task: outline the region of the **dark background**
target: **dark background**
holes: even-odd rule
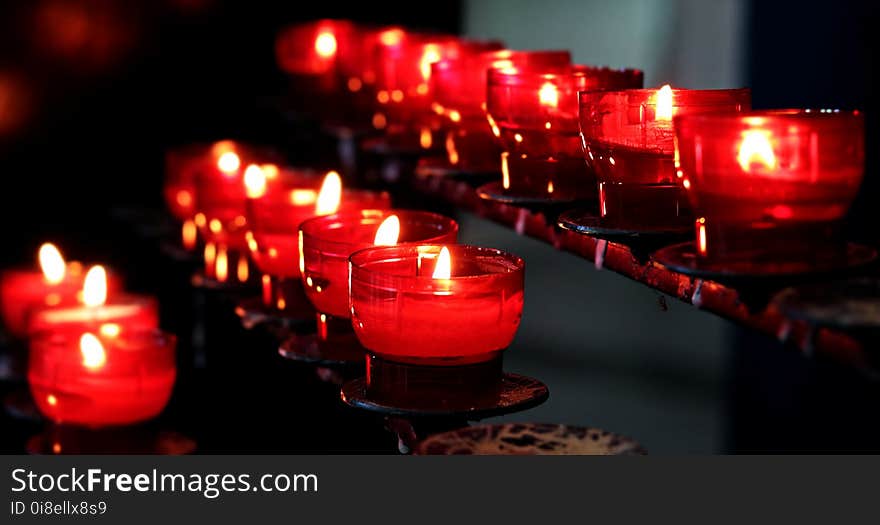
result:
[[[164,270],[131,263],[140,249],[119,223],[118,210],[161,209],[162,153],[170,145],[229,137],[281,146],[294,162],[309,159],[278,107],[285,80],[274,65],[273,42],[278,29],[295,21],[327,17],[455,32],[463,28],[464,3],[439,1],[431,10],[425,2],[243,2],[212,0],[113,1],[107,0],[37,0],[0,6],[0,180],[0,266],[32,262],[37,245],[46,240],[60,240],[66,254],[91,261],[109,261],[118,268],[137,268],[141,275],[126,275],[130,287],[153,291]],[[746,1],[745,68],[755,107],[832,107],[865,109],[867,120],[867,172],[849,223],[851,237],[876,244],[878,183],[875,179],[877,131],[875,88],[877,9],[871,1]],[[868,443],[876,428],[855,423],[878,398],[875,384],[783,352],[764,338],[728,330],[724,344],[733,348],[725,372],[730,379],[727,450],[847,448],[847,438],[791,441],[822,420],[863,433],[858,443]],[[527,314],[537,324],[553,322],[539,304]],[[554,261],[530,281],[551,280],[559,269]],[[656,384],[674,390],[694,378],[672,377]],[[608,362],[593,362],[592,369],[602,371]],[[490,231],[486,237],[495,240],[503,234]],[[257,413],[239,424],[260,420]],[[215,450],[229,450],[229,443],[221,443]]]

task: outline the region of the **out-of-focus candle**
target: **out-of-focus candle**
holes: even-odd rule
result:
[[[384,209],[390,207],[390,196],[384,192],[343,189],[339,175],[335,172],[330,172],[322,179],[310,171],[269,167],[257,168],[248,167],[245,177],[248,194],[248,217],[249,229],[248,240],[251,256],[259,270],[268,278],[268,286],[264,285],[263,298],[267,306],[287,306],[287,286],[300,283],[298,227],[303,221],[319,215],[326,215],[338,212],[345,213],[363,209]]]
[[[31,338],[28,371],[28,380],[33,397],[40,412],[52,421],[94,427],[135,423],[153,418],[161,412],[169,400],[176,377],[175,358],[176,339],[173,335],[152,331],[104,335],[99,332],[85,332],[66,331],[41,333]]]
[[[693,218],[677,183],[673,158],[673,117],[692,114],[739,112],[750,108],[750,89],[704,90],[673,89],[666,85],[659,89],[627,90],[585,93],[580,94],[580,126],[587,163],[595,170],[599,184],[600,215],[604,217],[625,219],[632,224],[642,224],[653,227],[687,224]]]
[[[362,345],[382,358],[390,361],[420,365],[460,365],[490,361],[511,344],[519,325],[523,306],[524,261],[519,257],[494,249],[463,245],[406,245],[401,246],[368,248],[352,254],[350,264],[352,325]]]
[[[856,194],[864,174],[864,119],[860,113],[817,110],[770,110],[727,115],[697,115],[676,117],[675,125],[679,182],[685,190],[696,215],[696,241],[699,255],[710,260],[732,262],[810,261],[841,256],[845,251],[840,233],[841,222]]]
[[[490,68],[561,68],[569,65],[571,60],[569,51],[526,51],[500,50],[449,58],[432,64],[431,87],[432,109],[445,118],[444,126],[448,129],[445,143],[449,164],[465,172],[498,172],[501,147],[493,136],[492,130],[486,118],[487,73]]]
[[[487,112],[504,151],[503,182],[505,189],[518,194],[565,200],[594,198],[596,193],[596,175],[584,165],[581,141],[578,130],[578,92],[586,91],[642,87],[643,77],[642,71],[627,69],[623,70],[577,65],[578,66],[508,67],[490,69],[488,80]]]
[[[40,270],[6,270],[0,276],[0,313],[2,313],[3,323],[11,335],[21,337],[26,336],[29,317],[33,311],[48,307],[70,306],[78,304],[85,274],[81,264],[77,262],[66,263],[57,248],[49,242],[41,246],[38,255]],[[119,288],[119,279],[112,274],[108,274],[108,288],[112,294]]]
[[[390,144],[397,149],[427,150],[441,146],[443,138],[438,132],[440,121],[431,109],[430,87],[432,64],[441,60],[473,55],[501,49],[503,45],[496,41],[471,41],[448,35],[433,35],[408,32],[398,28],[391,28],[381,32],[374,60],[376,75],[376,112],[374,116],[374,125],[380,122]]]
[[[357,213],[341,214],[311,219],[300,224],[301,259],[303,268],[302,276],[307,295],[320,315],[349,318],[348,259],[353,252],[376,244],[456,242],[458,229],[457,223],[450,218],[427,212],[403,210],[364,210]],[[399,235],[396,239],[377,237],[377,232],[382,222],[392,215],[398,217]]]
[[[87,273],[83,283],[81,296],[82,304],[51,307],[34,311],[30,317],[28,329],[28,334],[36,334],[41,332],[66,333],[77,333],[92,331],[108,335],[156,329],[158,325],[158,303],[154,297],[129,294],[114,294],[108,297],[108,283],[107,274],[102,266],[94,266]]]

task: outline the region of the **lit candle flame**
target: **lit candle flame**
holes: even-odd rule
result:
[[[181,236],[182,234],[182,242],[185,249],[190,250],[194,249],[197,241],[197,230],[195,222],[192,220],[186,220],[182,225]]]
[[[450,253],[447,247],[443,246],[438,256],[437,261],[432,276],[433,279],[451,279],[451,258]]]
[[[395,214],[388,217],[381,223],[376,232],[373,244],[377,246],[392,246],[397,244],[400,232],[400,223],[399,219]]]
[[[422,127],[420,133],[420,146],[424,149],[430,149],[432,145],[433,141],[433,137],[430,128],[426,127]]]
[[[539,90],[539,100],[542,105],[548,107],[558,107],[559,95],[557,87],[552,82],[545,82]]]
[[[105,268],[100,265],[95,265],[90,268],[86,274],[84,281],[82,292],[83,302],[87,307],[96,307],[105,304],[107,297],[107,276]]]
[[[737,160],[744,172],[754,172],[753,165],[757,164],[769,170],[774,170],[777,166],[777,159],[770,141],[770,132],[765,130],[748,130],[743,132],[743,139],[737,156]]]
[[[101,335],[109,338],[113,338],[118,337],[121,332],[121,326],[116,323],[104,323],[99,326],[99,331]]]
[[[237,153],[232,151],[228,151],[221,154],[217,161],[217,166],[219,170],[228,176],[234,175],[239,169],[241,164],[241,160]]]
[[[403,30],[397,28],[393,28],[383,31],[380,35],[380,40],[383,45],[388,46],[395,46],[399,45],[402,40],[404,35]]]
[[[327,215],[335,213],[338,209],[340,204],[342,192],[342,183],[340,175],[335,171],[329,171],[325,177],[318,195],[315,211],[316,215]]]
[[[100,340],[93,334],[87,332],[82,335],[80,339],[80,350],[82,357],[82,363],[85,368],[92,370],[96,370],[102,368],[106,362],[106,352]]]
[[[293,205],[298,206],[313,205],[317,200],[317,192],[309,189],[295,189],[290,191],[290,200]]]
[[[421,59],[420,66],[420,70],[423,78],[426,82],[430,79],[431,71],[431,65],[441,59],[440,48],[438,44],[427,44]]]
[[[220,246],[217,252],[215,263],[215,279],[219,282],[226,282],[228,275],[228,259],[227,248],[224,246]]]
[[[666,84],[657,91],[655,99],[655,121],[671,121],[673,116],[673,93],[670,85]]]
[[[259,166],[252,164],[245,169],[244,176],[244,181],[247,197],[254,199],[258,199],[265,195],[267,184],[267,177],[263,170]]]
[[[245,254],[240,254],[237,265],[237,277],[240,282],[244,283],[248,281],[249,277],[249,265],[247,257]]]
[[[64,280],[66,268],[64,259],[57,247],[50,243],[45,243],[40,246],[38,253],[38,260],[45,279],[50,284],[57,284]]]
[[[324,58],[329,58],[335,55],[337,50],[337,41],[335,35],[329,31],[324,31],[317,36],[314,47],[317,54]]]

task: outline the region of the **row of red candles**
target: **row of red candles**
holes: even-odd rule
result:
[[[365,30],[351,23],[334,21],[298,26],[278,39],[278,63],[296,78],[294,85],[312,108],[335,110],[316,115],[330,125],[358,126],[340,115],[362,117],[396,147],[430,150],[443,143],[449,166],[462,171],[501,171],[504,190],[534,192],[560,198],[597,198],[600,215],[635,214],[648,224],[681,218],[678,189],[685,190],[696,215],[699,254],[713,257],[711,238],[731,239],[726,230],[788,230],[799,223],[828,225],[840,220],[857,190],[862,174],[862,119],[858,113],[793,111],[749,112],[749,90],[641,90],[642,72],[571,65],[568,52],[503,51],[498,43],[476,43],[395,29]],[[285,168],[273,153],[226,141],[173,152],[168,156],[166,198],[172,211],[183,221],[183,245],[193,249],[200,234],[204,242],[205,276],[219,281],[252,279],[250,261],[261,271],[264,302],[283,313],[290,282],[300,279],[321,320],[350,317],[353,329],[366,349],[393,360],[423,363],[486,361],[509,345],[518,326],[523,300],[523,260],[497,250],[456,245],[457,226],[453,220],[424,212],[391,211],[387,194],[345,189],[335,171],[323,177],[307,170]],[[85,301],[82,267],[65,263],[60,280],[57,269],[18,278],[4,273],[3,310],[5,325],[20,333],[27,325],[31,336],[30,383],[39,408],[52,419],[88,424],[122,423],[150,418],[166,404],[174,380],[173,337],[157,333],[155,301],[112,294],[108,305]],[[673,202],[676,215],[663,215]],[[112,277],[105,289],[119,287]],[[736,250],[713,254],[734,257]]]
[[[158,303],[155,297],[124,292],[118,275],[97,264],[86,270],[80,262],[66,262],[57,247],[45,242],[38,251],[39,269],[6,270],[0,276],[0,313],[7,332],[16,338],[27,339],[29,346],[27,378],[36,407],[49,419],[59,422],[88,425],[124,424],[152,418],[162,411],[170,398],[176,376],[175,358],[176,338],[159,330]]]
[[[568,51],[519,51],[504,49],[500,42],[467,40],[446,35],[414,33],[398,28],[373,28],[335,19],[293,26],[279,34],[276,44],[278,65],[291,76],[293,93],[322,123],[381,132],[391,148],[445,151],[445,168],[458,173],[501,173],[503,190],[513,196],[596,203],[596,213],[608,223],[625,222],[631,230],[694,227],[699,256],[716,260],[738,260],[811,257],[839,241],[839,226],[860,185],[863,174],[864,126],[860,112],[791,109],[752,111],[749,89],[694,90],[669,88],[644,89],[641,70],[572,65]],[[756,247],[754,232],[760,228],[762,240]]]

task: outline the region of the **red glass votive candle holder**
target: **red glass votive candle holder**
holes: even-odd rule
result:
[[[431,84],[432,110],[444,118],[444,125],[447,129],[445,144],[449,164],[465,172],[475,173],[498,172],[500,168],[499,159],[502,151],[486,118],[487,73],[489,69],[505,67],[561,68],[569,65],[571,60],[569,51],[524,51],[501,50],[467,55],[454,59],[447,59],[432,64]]]
[[[141,331],[110,337],[96,333],[58,332],[45,332],[35,335],[30,341],[30,353],[27,377],[32,395],[40,412],[53,422],[94,427],[132,424],[153,418],[163,410],[171,395],[176,376],[175,357],[176,339],[173,335],[155,331]]]
[[[600,67],[578,65],[561,68],[553,67],[496,68],[489,71],[488,80],[487,110],[493,129],[503,148],[501,160],[502,182],[504,189],[516,194],[563,200],[588,199],[596,198],[596,177],[584,163],[578,127],[578,92],[583,91],[642,87],[643,73],[637,70],[627,69],[619,70]]]
[[[750,89],[698,90],[674,89],[665,86],[659,89],[626,90],[580,93],[580,126],[587,163],[595,171],[599,185],[599,211],[602,218],[625,220],[631,225],[652,228],[673,228],[690,225],[692,215],[676,180],[676,172],[673,161],[674,148],[673,117],[692,114],[738,112],[750,108],[751,98]]]
[[[816,110],[770,110],[731,115],[695,115],[676,117],[675,121],[680,180],[696,215],[696,242],[698,255],[707,260],[723,262],[819,262],[840,259],[847,254],[840,229],[842,220],[857,192],[864,174],[864,119],[860,113]]]
[[[367,394],[378,401],[390,402],[398,406],[436,405],[440,399],[449,408],[495,401],[500,391],[503,352],[511,343],[519,326],[523,307],[524,261],[519,257],[494,249],[463,245],[446,246],[410,245],[370,248],[354,253],[350,259],[351,302],[352,324],[358,339],[368,352]]]
[[[326,214],[317,209],[317,201],[322,180],[315,171],[285,168],[278,170],[264,167],[258,177],[262,182],[249,186],[247,216],[249,228],[247,238],[252,260],[262,274],[262,299],[265,306],[284,311],[290,305],[290,298],[301,295],[300,265],[298,229],[301,223],[316,216]],[[344,189],[336,209],[336,213],[347,213],[365,209],[386,209],[392,205],[388,192]]]
[[[487,51],[500,50],[504,45],[496,41],[471,41],[448,35],[433,35],[413,33],[392,27],[382,32],[379,37],[380,44],[375,51],[376,91],[376,102],[373,123],[374,127],[384,132],[390,147],[400,150],[413,151],[437,149],[442,146],[443,137],[439,129],[442,121],[431,108],[430,82],[433,63],[441,60],[475,55]]]
[[[40,261],[41,269],[11,269],[0,272],[0,313],[4,325],[11,336],[21,338],[27,335],[31,315],[36,311],[52,307],[69,307],[81,304],[82,290],[86,273],[79,262],[65,262],[61,255],[53,245],[45,244],[40,249]],[[121,288],[120,280],[116,274],[105,271],[107,293],[112,296]]]
[[[205,277],[221,282],[237,280],[242,283],[248,282],[251,274],[247,254],[247,191],[244,179],[245,168],[253,164],[273,165],[280,157],[271,150],[243,146],[233,143],[234,149],[218,155],[214,150],[210,162],[204,163],[196,178],[196,212],[194,222],[205,242]]]
[[[350,319],[348,274],[348,258],[354,252],[374,245],[380,225],[390,216],[397,216],[399,226],[397,238],[381,239],[382,243],[390,244],[417,243],[456,243],[459,226],[453,219],[429,212],[406,210],[364,210],[355,213],[341,214],[311,219],[302,223],[299,232],[300,240],[302,277],[308,297],[314,305],[319,316]]]

